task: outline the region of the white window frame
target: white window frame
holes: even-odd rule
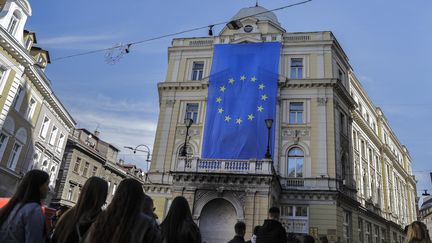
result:
[[[64,145],[64,140],[65,142],[66,136],[65,137],[64,133],[61,132],[59,138],[57,145],[56,152],[61,153],[62,150]]]
[[[51,122],[51,119],[47,116],[45,115],[43,120],[42,121],[41,129],[40,130],[39,137],[40,137],[45,140],[46,138],[47,133]],[[48,121],[45,123],[46,118]]]
[[[10,170],[15,170],[18,160],[20,156],[23,145],[20,143],[16,141],[15,142],[12,148],[9,159],[7,164],[7,168],[12,169]],[[17,145],[18,147],[18,149],[16,151],[15,149]]]
[[[2,132],[0,132],[0,138],[1,140],[1,136],[3,136],[3,141],[0,140],[0,154],[0,158],[2,158],[6,148],[8,144],[9,138],[9,137],[6,133]]]
[[[287,177],[290,178],[304,178],[305,160],[305,154],[304,150],[301,147],[295,146],[289,149],[287,153]],[[294,163],[294,168],[295,168],[294,172],[294,176],[290,176],[289,174],[290,170],[290,159],[292,159]],[[296,155],[290,156],[290,151],[295,149],[298,149],[302,151],[302,156],[298,155]],[[297,171],[298,164],[301,159],[302,165],[302,167],[301,176],[298,176],[298,169]]]
[[[188,118],[192,118],[193,120],[193,124],[198,124],[199,117],[200,105],[198,102],[187,102],[185,106],[185,112],[184,119]],[[188,112],[188,105],[197,105],[197,109],[195,114],[195,112],[191,112],[191,114],[189,117]]]
[[[288,118],[289,124],[304,124],[305,122],[305,102],[301,101],[290,101],[288,105]],[[298,104],[301,103],[302,105],[302,110],[292,110],[291,107],[292,104]],[[291,121],[291,114],[292,112],[295,113],[295,121]],[[299,115],[300,112],[301,114],[301,122],[298,121]]]
[[[203,61],[193,61],[191,67],[191,71],[190,80],[197,81],[202,80],[202,79],[204,76],[205,62]],[[195,64],[202,64],[202,70],[197,69],[197,74],[195,78],[195,71],[194,66],[195,68]]]
[[[1,65],[0,66],[0,92],[3,91],[5,83],[6,83],[7,72],[8,70],[7,68]],[[0,97],[2,96],[1,94]]]
[[[50,176],[49,182],[49,186],[52,188],[56,187],[55,186],[55,182],[57,178],[57,165],[52,164],[49,166],[49,170],[48,172]],[[54,167],[54,171],[52,170]]]
[[[344,217],[343,224],[343,236],[346,243],[351,243],[352,241],[352,231],[351,233],[352,225],[352,216],[351,212],[347,211],[344,210],[343,213]]]
[[[294,56],[289,58],[289,75],[290,79],[304,79],[305,77],[305,58],[303,57],[296,57]],[[301,59],[302,63],[302,66],[293,66],[293,60],[295,60],[296,58],[296,60]],[[295,69],[295,75],[294,72],[293,72]],[[301,70],[301,72],[298,71]]]
[[[72,201],[74,189],[75,187],[75,185],[70,184],[69,189],[67,195],[67,200]]]
[[[33,117],[37,103],[36,99],[35,99],[32,97],[30,97],[27,108],[26,113],[25,115],[28,121],[31,121]],[[33,104],[32,102],[33,100]]]
[[[57,126],[53,125],[52,129],[51,130],[50,136],[48,141],[49,145],[54,146],[57,136],[59,128],[58,130]]]
[[[84,177],[88,177],[88,174],[90,166],[90,162],[86,161],[84,161],[84,165],[82,174]]]
[[[12,106],[13,106],[15,110],[19,112],[22,102],[23,98],[23,94],[25,94],[25,90],[23,86],[20,84],[17,89],[13,102],[12,101]]]
[[[30,50],[33,43],[33,39],[29,36],[26,41],[25,46],[27,50]]]
[[[39,148],[35,148],[35,150],[32,160],[33,160],[32,165],[32,169],[39,168],[39,162],[42,156],[42,152]]]
[[[21,19],[19,15],[18,17],[18,13],[16,10],[12,15],[7,28],[7,32],[8,32],[12,35],[14,35],[19,25]]]

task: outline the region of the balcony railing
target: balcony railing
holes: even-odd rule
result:
[[[272,174],[272,160],[236,160],[214,159],[203,159],[194,157],[190,158],[180,157],[177,161],[175,171],[180,172],[197,172],[226,173],[249,174]]]

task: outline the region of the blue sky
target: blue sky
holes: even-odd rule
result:
[[[381,107],[401,142],[407,146],[413,159],[413,169],[419,181],[418,189],[432,189],[428,173],[432,168],[429,160],[432,156],[432,141],[430,137],[432,128],[429,124],[432,119],[432,96],[428,94],[432,87],[428,73],[432,68],[432,33],[430,29],[432,25],[432,2],[427,0],[408,1],[374,0],[351,1],[341,0],[315,0],[310,3],[276,12],[279,20],[287,31],[292,32],[329,30],[333,32],[349,57],[352,67],[376,106]],[[142,144],[152,145],[156,128],[158,109],[157,83],[165,79],[167,64],[167,48],[171,42],[170,37],[133,47],[128,55],[115,64],[106,64],[102,53],[55,61],[46,70],[53,83],[54,90],[81,126],[93,130],[98,126],[102,137],[120,147]],[[39,1],[31,0],[33,15],[27,22],[27,28],[36,32],[39,46],[49,50],[52,59],[63,56],[96,49],[110,47],[118,43],[126,43],[228,20],[241,8],[255,5],[255,0],[219,0],[215,1],[191,0],[174,1],[154,0],[129,0],[115,1],[111,0]],[[143,155],[132,155],[130,151],[123,150],[120,156],[145,168]],[[261,0],[260,5],[270,9],[290,4],[296,1]],[[205,36],[207,31],[201,30],[181,36]]]

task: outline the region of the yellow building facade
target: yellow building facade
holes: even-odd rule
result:
[[[189,200],[192,213],[206,242],[227,242],[234,234],[233,225],[240,220],[247,224],[247,238],[251,235],[254,226],[263,224],[269,206],[278,206],[281,210],[281,220],[287,231],[294,234],[311,234],[317,239],[321,236],[327,236],[331,242],[403,242],[402,228],[416,218],[415,205],[416,187],[411,168],[411,159],[407,150],[398,140],[380,109],[374,106],[354,74],[346,56],[334,35],[330,31],[291,33],[285,31],[274,14],[261,7],[242,8],[232,19],[239,19],[243,27],[234,31],[226,27],[216,36],[174,39],[168,50],[168,67],[165,80],[158,84],[160,111],[150,169],[145,189],[154,199],[158,216],[164,217],[174,196],[183,195]],[[258,43],[280,41],[282,45],[279,68],[278,91],[275,128],[274,160],[211,160],[201,158],[209,79],[214,44]],[[187,157],[179,156],[186,136],[185,118],[191,118],[195,121],[190,128],[187,140]]]

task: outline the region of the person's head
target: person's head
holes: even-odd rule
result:
[[[94,230],[90,236],[90,242],[101,242],[105,243],[112,242],[129,242],[132,236],[129,231],[135,224],[140,214],[143,213],[143,204],[145,196],[141,183],[133,178],[128,178],[121,181],[111,202],[105,211],[102,212],[94,223]]]
[[[234,227],[235,230],[235,234],[239,236],[244,237],[244,236],[246,232],[246,224],[244,222],[240,221],[236,223]]]
[[[279,218],[280,213],[280,209],[277,207],[271,207],[268,212],[268,218],[271,219],[278,220]]]
[[[313,237],[310,235],[305,235],[304,237],[303,235],[302,243],[315,243],[315,241],[314,237]]]
[[[322,236],[320,239],[321,243],[328,243],[328,240],[326,236]]]
[[[406,238],[407,242],[415,241],[429,243],[431,242],[427,228],[425,224],[419,221],[416,221],[414,222],[408,226]]]
[[[185,222],[190,221],[188,222],[193,222],[193,221],[188,201],[182,196],[177,196],[172,202],[169,210],[164,220],[161,224],[162,237],[164,238],[166,243],[176,242],[176,238],[181,229],[181,225]]]
[[[94,220],[97,215],[101,212],[101,209],[105,202],[107,197],[108,190],[108,186],[107,182],[103,179],[98,177],[90,177],[85,183],[83,187],[76,205],[67,213],[63,219],[59,221],[55,231],[57,242],[61,243],[66,242],[70,235],[75,229],[75,225],[79,222],[88,222]]]
[[[253,231],[253,235],[258,235],[258,232],[260,228],[259,224],[258,226],[255,226]]]
[[[15,206],[20,203],[23,205],[27,203],[36,203],[40,204],[43,199],[45,199],[49,191],[49,186],[48,188],[49,180],[49,176],[46,172],[39,170],[31,170],[25,175],[18,186],[16,191],[9,201],[0,211],[0,226],[5,221]]]

